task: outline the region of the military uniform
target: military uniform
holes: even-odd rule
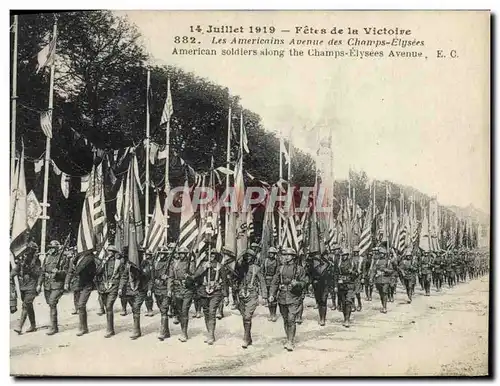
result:
[[[152,292],[148,292],[145,299],[144,303],[146,307],[146,311],[145,316],[148,317],[152,317],[154,316],[153,307],[154,305],[153,294]],[[140,252],[144,260],[145,260],[149,262],[150,266],[152,266],[152,254],[148,251],[142,248],[140,248]]]
[[[268,293],[265,279],[260,267],[256,263],[256,254],[252,249],[246,251],[243,256],[243,260],[236,265],[235,270],[235,288],[238,292],[238,308],[242,317],[244,330],[244,334],[242,348],[246,348],[252,344],[251,330],[252,324],[252,317],[259,303],[259,292],[262,299],[267,299]]]
[[[394,256],[390,259],[390,263],[392,267],[392,272],[390,276],[389,286],[388,299],[389,302],[394,302],[394,297],[396,293],[397,284],[398,278],[398,271],[399,257],[396,255],[392,255]]]
[[[374,286],[373,282],[370,277],[370,268],[372,264],[373,259],[373,255],[372,251],[367,252],[367,257],[363,260],[362,265],[362,283],[364,284],[366,299],[367,301],[371,301],[372,299],[373,288]]]
[[[398,268],[400,275],[401,281],[406,290],[408,298],[408,303],[412,303],[412,297],[414,293],[414,289],[416,284],[416,276],[418,269],[412,256],[411,251],[408,250],[405,254],[404,258],[400,262]]]
[[[296,323],[302,303],[302,295],[307,283],[307,278],[304,268],[295,260],[295,252],[292,250],[285,250],[282,262],[272,281],[270,291],[270,301],[277,299],[281,315],[282,315],[287,341],[284,348],[292,352],[294,348],[294,342],[296,331]]]
[[[94,282],[96,271],[96,265],[92,251],[87,251],[78,255],[74,270],[74,274],[78,279],[77,289],[79,290],[78,305],[78,312],[80,323],[80,329],[76,336],[81,336],[88,333],[87,314],[86,305],[91,293],[94,288]],[[66,282],[65,287],[69,289],[69,284],[71,280],[71,274],[66,276]]]
[[[57,305],[64,292],[65,279],[67,274],[69,262],[64,255],[59,256],[60,244],[56,241],[52,241],[49,246],[49,250],[44,260],[42,267],[42,272],[38,279],[37,292],[41,292],[39,290],[43,283],[44,291],[44,295],[46,302],[50,308],[51,329],[47,333],[47,335],[52,335],[58,332],[58,320]]]
[[[14,275],[13,277],[11,273],[10,278],[10,313],[13,314],[18,311],[17,310],[17,294],[16,285],[14,279]],[[10,271],[12,274],[12,263],[10,266]]]
[[[17,275],[19,282],[19,286],[22,304],[22,309],[18,327],[14,329],[18,334],[22,334],[22,329],[27,317],[29,318],[31,327],[25,332],[31,332],[36,331],[36,323],[33,302],[37,294],[36,290],[39,277],[41,274],[41,262],[36,254],[37,246],[30,243],[20,262],[15,267],[11,272],[11,276],[12,280]]]
[[[353,257],[352,255],[353,264],[358,274],[355,280],[355,289],[354,291],[358,305],[356,309],[359,313],[362,310],[361,293],[363,290],[363,282],[362,284],[363,278],[362,274],[363,264],[363,257],[359,255],[359,248],[355,247],[353,250]]]
[[[374,282],[380,297],[382,306],[381,312],[386,314],[387,310],[387,303],[389,291],[389,287],[393,273],[393,268],[392,263],[387,254],[386,250],[382,248],[377,249],[378,255],[372,262],[371,273],[370,279]]]
[[[188,337],[189,310],[193,300],[195,292],[195,285],[193,277],[194,263],[190,259],[189,251],[184,248],[180,248],[170,265],[168,275],[172,283],[172,299],[174,306],[175,315],[181,325],[181,337],[178,339],[182,342],[187,341]]]
[[[451,253],[447,253],[444,260],[445,260],[445,270],[447,282],[449,288],[453,287],[455,283],[455,274],[454,269],[453,258]]]
[[[109,338],[115,334],[114,327],[114,312],[113,310],[114,304],[118,296],[118,292],[121,278],[125,267],[125,262],[124,262],[115,246],[111,245],[107,247],[107,255],[100,263],[97,269],[96,276],[97,289],[100,297],[105,307],[107,323],[107,331],[104,338]]]
[[[318,252],[309,254],[308,263],[308,275],[312,282],[315,300],[318,307],[319,319],[319,325],[324,326],[326,322],[327,307],[327,303],[330,278],[330,264],[327,258],[327,254],[320,256]]]
[[[130,305],[132,309],[134,326],[133,327],[133,333],[130,338],[134,340],[141,336],[140,315],[141,307],[145,300],[150,283],[151,275],[150,263],[146,260],[141,262],[140,267],[137,267],[129,261],[125,262],[125,267],[122,273],[119,286],[119,295],[124,293],[128,304]]]
[[[440,252],[438,252],[432,262],[432,268],[436,290],[440,292],[442,284],[443,280],[443,276],[445,268],[445,261],[444,261]]]
[[[74,309],[72,315],[78,314],[78,302],[80,291],[78,288],[78,278],[74,272],[77,261],[78,256],[74,254],[67,253],[67,257],[69,261],[68,266],[68,271],[67,275],[71,276],[71,280],[69,281],[69,285],[68,290],[73,292],[73,301]]]
[[[350,317],[355,300],[356,282],[359,276],[358,266],[354,264],[354,260],[349,258],[349,251],[345,249],[342,253],[341,258],[334,270],[337,284],[339,300],[340,300],[340,309],[342,310],[344,317],[344,321],[343,325],[346,327],[350,327]]]
[[[266,292],[269,293],[272,280],[277,271],[278,266],[277,251],[275,247],[270,247],[268,252],[268,256],[264,260],[262,268],[262,272],[266,283]],[[268,320],[273,322],[277,322],[277,303],[275,299],[272,303],[271,301],[268,302],[269,314]]]
[[[424,252],[419,261],[419,273],[422,279],[422,283],[424,287],[425,293],[426,296],[430,296],[431,278],[432,271],[431,266],[431,258],[428,252]]]

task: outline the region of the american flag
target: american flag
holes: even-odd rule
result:
[[[168,78],[167,83],[167,97],[162,114],[161,118],[160,125],[161,126],[170,121],[170,119],[173,113],[173,105],[170,87],[170,78]]]
[[[362,256],[369,250],[372,245],[372,214],[373,212],[371,203],[366,213],[363,229],[361,233],[359,245],[360,252],[358,253]]]
[[[40,116],[40,122],[41,128],[44,133],[47,137],[51,139],[52,137],[52,110],[47,110],[49,111],[42,112]]]
[[[180,229],[179,246],[187,248],[192,251],[192,245],[197,236],[198,232],[197,220],[193,208],[187,179],[184,186],[182,198],[182,210],[180,224]]]
[[[155,253],[158,248],[164,241],[164,233],[165,229],[164,224],[164,216],[161,207],[159,196],[157,194],[152,220],[147,231],[146,237],[144,241],[144,246],[150,253]]]
[[[108,243],[108,232],[104,192],[102,163],[97,166],[93,166],[90,177],[89,187],[87,191],[82,210],[82,216],[78,232],[77,251],[82,252],[94,249],[102,248],[101,251],[107,247]]]
[[[38,53],[37,58],[37,62],[36,73],[38,73],[43,67],[50,66],[53,64],[55,58],[56,44],[56,36],[54,36],[52,40]]]

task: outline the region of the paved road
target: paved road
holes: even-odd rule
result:
[[[231,313],[217,324],[215,346],[204,345],[204,323],[202,319],[190,319],[190,340],[184,344],[177,340],[180,328],[171,324],[172,338],[160,343],[156,338],[159,321],[158,310],[153,318],[142,317],[143,337],[135,341],[130,340],[132,316],[121,317],[118,313],[119,304],[115,304],[116,337],[104,339],[105,317],[96,316],[97,294],[93,293],[89,302],[89,318],[90,334],[77,338],[78,317],[70,314],[72,307],[72,295],[65,295],[60,303],[60,333],[50,337],[45,335],[48,322],[48,310],[40,296],[35,300],[40,329],[34,333],[21,335],[11,332],[11,374],[84,375],[318,375],[346,376],[353,375],[486,375],[488,371],[488,335],[489,287],[488,278],[482,278],[424,297],[419,289],[412,304],[406,304],[406,298],[400,287],[394,303],[389,303],[389,311],[386,315],[379,312],[379,299],[375,295],[372,302],[364,302],[364,310],[360,313],[353,313],[353,325],[348,329],[341,326],[342,315],[336,311],[327,313],[328,323],[324,328],[317,325],[317,310],[312,309],[313,299],[306,299],[305,322],[298,327],[296,350],[290,353],[283,349],[284,336],[281,319],[276,323],[268,322],[265,307],[257,308],[253,329],[254,345],[245,351],[241,347],[242,321],[238,313]],[[11,328],[16,322],[17,313],[11,320]]]

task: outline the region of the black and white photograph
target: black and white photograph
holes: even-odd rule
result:
[[[490,188],[490,11],[179,10],[10,11],[10,77],[10,242],[10,375],[14,377],[52,376],[253,377],[491,377]]]

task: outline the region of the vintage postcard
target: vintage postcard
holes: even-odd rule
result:
[[[10,373],[14,376],[491,376],[488,357],[490,300],[490,11],[117,11],[11,13],[10,314]]]

